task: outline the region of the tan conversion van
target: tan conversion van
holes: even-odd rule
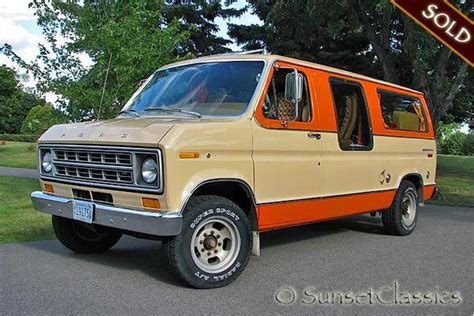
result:
[[[220,55],[189,60],[162,67],[146,80],[115,119],[54,126],[39,139],[39,161],[42,192],[32,192],[32,199],[36,210],[51,214],[53,227],[58,239],[71,250],[80,253],[105,252],[125,234],[141,238],[162,239],[165,256],[176,275],[193,288],[212,288],[228,284],[245,269],[251,253],[259,254],[259,234],[266,231],[368,213],[380,212],[383,224],[390,235],[409,235],[417,223],[418,207],[435,194],[436,149],[433,130],[425,100],[422,93],[390,83],[321,65],[275,55]]]

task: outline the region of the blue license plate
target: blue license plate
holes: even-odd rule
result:
[[[94,204],[89,202],[79,201],[73,200],[73,219],[88,223],[92,223],[93,219],[94,209]]]

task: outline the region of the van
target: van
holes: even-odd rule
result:
[[[52,215],[52,224],[57,237],[64,246],[78,253],[95,253],[107,251],[125,234],[141,238],[162,240],[164,256],[173,272],[188,285],[197,288],[213,288],[229,284],[245,269],[251,254],[260,254],[259,234],[268,231],[368,213],[379,214],[387,234],[403,236],[412,233],[417,223],[419,207],[435,195],[436,151],[433,128],[425,99],[422,93],[401,86],[330,67],[281,56],[253,54],[235,55],[230,54],[183,61],[160,68],[143,83],[115,119],[53,126],[39,140],[39,167],[42,191],[31,194],[35,209]]]

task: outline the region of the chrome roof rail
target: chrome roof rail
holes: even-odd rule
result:
[[[233,54],[241,55],[256,54],[267,54],[267,53],[266,49],[262,48],[263,49],[258,49],[246,51],[234,52]]]
[[[263,48],[264,49],[258,49],[246,51],[231,52],[225,53],[220,53],[204,55],[198,55],[197,57],[217,56],[234,55],[241,55],[258,54],[262,54],[267,55],[268,53],[268,51],[267,50]]]

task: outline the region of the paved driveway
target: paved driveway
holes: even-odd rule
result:
[[[12,167],[0,167],[0,176],[12,176],[16,177],[34,179],[38,179],[39,177],[38,170],[36,169],[15,168]]]
[[[420,213],[419,224],[415,233],[407,237],[393,237],[382,234],[378,218],[360,217],[267,233],[262,236],[262,257],[252,257],[246,271],[228,287],[212,290],[195,290],[184,287],[170,275],[160,255],[160,243],[126,237],[110,251],[101,255],[76,255],[67,250],[56,241],[35,242],[0,246],[0,314],[160,314],[203,314],[207,313],[228,314],[274,314],[278,313],[345,314],[396,314],[400,315],[437,314],[474,315],[473,293],[474,275],[474,209],[428,206]],[[380,295],[383,302],[393,301],[396,294],[398,303],[405,302],[404,295],[411,295],[412,305],[399,304],[386,306],[379,301],[369,305],[367,297],[370,288]],[[359,297],[359,304],[340,304],[336,293],[366,292],[366,299]],[[437,303],[421,305],[415,297],[417,293],[433,295],[432,301]],[[337,300],[336,304],[319,304],[320,300],[325,302],[328,293]],[[277,290],[282,289],[277,298],[283,303],[295,301],[287,305],[278,304],[275,300]]]

